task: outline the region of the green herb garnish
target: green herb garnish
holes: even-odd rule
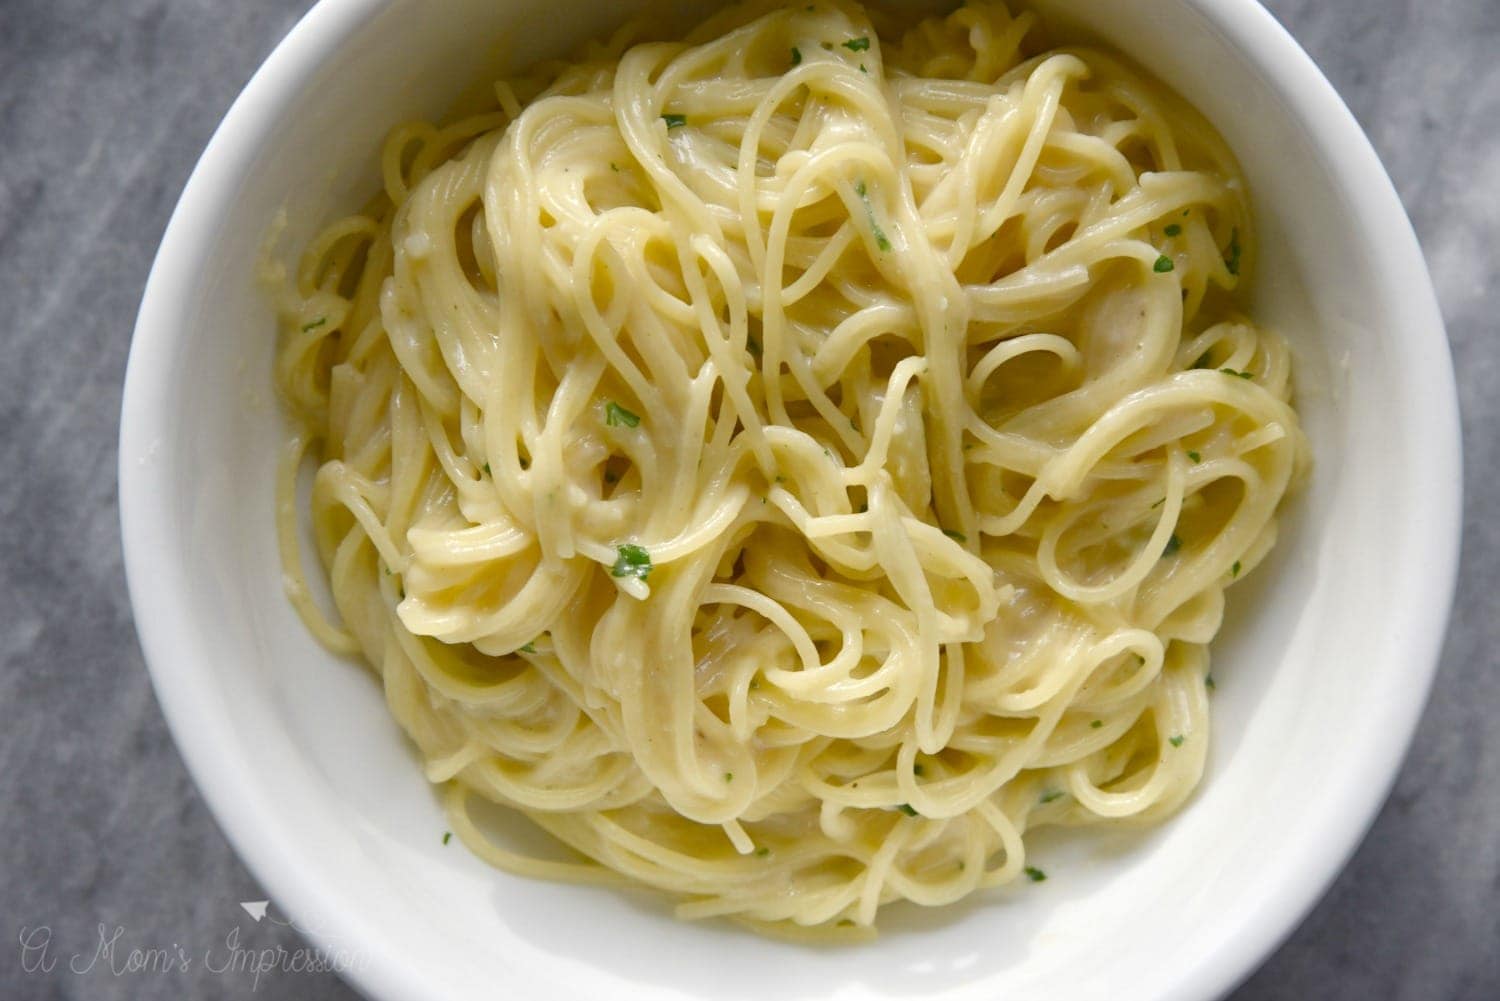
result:
[[[452,832],[444,832],[442,839],[442,844],[447,845],[449,843],[452,837]]]
[[[866,36],[862,36],[842,43],[844,47],[854,52],[860,52],[868,50],[870,46],[870,39]]]
[[[486,462],[483,466],[483,471],[485,475],[492,475],[490,463]]]
[[[1185,737],[1179,734],[1169,738],[1169,743],[1174,747],[1179,747],[1183,744]]]
[[[1090,724],[1090,728],[1095,729],[1102,728],[1103,724],[1103,721],[1099,719],[1094,719]]]
[[[518,648],[518,652],[521,652],[534,654],[537,652],[533,641],[529,641],[525,644]]]
[[[685,126],[687,122],[686,116],[681,114],[663,114],[661,117],[669,130],[675,128]]]
[[[726,772],[723,779],[727,782],[732,782],[733,778],[733,772]]]
[[[924,766],[920,763],[914,763],[913,768],[913,773],[915,776],[920,777],[924,775]]]
[[[1248,380],[1254,377],[1253,373],[1249,371],[1239,371],[1226,367],[1219,369],[1220,372]]]
[[[1153,271],[1157,273],[1165,273],[1172,272],[1175,266],[1173,260],[1169,257],[1165,255],[1160,255],[1153,266]]]
[[[325,325],[327,321],[326,317],[320,317],[300,327],[302,332],[306,333]]]
[[[1236,560],[1231,567],[1231,576],[1237,578],[1238,575],[1241,569],[1241,561]]]
[[[799,48],[794,46],[791,50],[791,65],[794,67],[801,64],[803,58]]]
[[[758,848],[757,848],[754,854],[758,857],[766,857],[770,852],[770,848],[763,846]]]
[[[914,817],[918,815],[917,810],[909,804],[902,803],[897,805],[896,809],[907,816]]]
[[[1045,804],[1052,802],[1062,797],[1066,794],[1060,790],[1051,790],[1043,794],[1040,798],[1040,803]]]
[[[1212,691],[1216,689],[1216,683],[1212,674],[1210,674],[1205,677],[1205,685],[1207,689]]]
[[[1038,868],[1031,866],[1027,866],[1024,871],[1029,880],[1035,883],[1043,882],[1047,879],[1045,872]]]
[[[616,560],[611,569],[611,574],[616,578],[632,577],[643,580],[652,572],[653,566],[650,555],[646,549],[638,545],[626,543],[618,547]]]
[[[1201,462],[1201,456],[1199,452],[1191,450],[1189,450],[1186,454],[1194,464]]]
[[[863,181],[858,181],[855,187],[855,191],[864,204],[867,214],[868,220],[878,248],[882,251],[888,251],[892,250],[892,245],[876,219],[873,207],[868,195],[866,186]]]
[[[1165,235],[1169,237],[1175,237],[1181,234],[1181,225],[1174,223],[1167,225],[1164,229]]]
[[[1170,537],[1164,549],[1163,554],[1164,557],[1173,555],[1180,550],[1182,543],[1179,537],[1174,532]]]
[[[606,403],[606,425],[613,427],[625,427],[636,428],[640,423],[640,417],[634,413],[622,407],[613,400]]]
[[[944,535],[961,543],[966,543],[967,540],[966,535],[960,532],[948,529],[941,529]]]
[[[1235,227],[1231,232],[1228,255],[1225,259],[1226,268],[1231,275],[1238,276],[1240,271],[1241,247],[1238,240],[1238,231]]]

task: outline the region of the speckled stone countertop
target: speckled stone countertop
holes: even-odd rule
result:
[[[119,956],[139,945],[201,954],[240,924],[245,948],[299,947],[294,931],[235,918],[236,902],[265,895],[236,859],[188,778],[156,705],[134,634],[121,566],[115,480],[117,416],[131,326],[151,260],[174,202],[210,133],[250,74],[306,7],[309,0],[0,0],[0,521],[0,999],[354,998],[332,974],[215,972],[196,961],[188,972],[119,974],[90,963],[101,932],[120,928]],[[1465,547],[1457,603],[1436,687],[1398,784],[1367,840],[1327,896],[1284,946],[1233,997],[1237,1000],[1500,999],[1500,556],[1500,165],[1500,0],[1271,0],[1269,6],[1321,65],[1374,140],[1415,223],[1431,265],[1454,352],[1464,417],[1466,465]],[[48,973],[35,963],[38,929],[47,929],[58,964]]]

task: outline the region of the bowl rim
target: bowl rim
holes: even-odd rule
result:
[[[174,624],[188,618],[187,578],[161,574],[162,543],[180,534],[168,505],[167,466],[150,460],[173,422],[169,409],[172,346],[192,334],[173,321],[175,304],[191,293],[184,278],[214,239],[215,208],[233,196],[250,170],[259,144],[328,56],[395,0],[318,0],[261,64],[215,130],[175,207],[150,271],[130,346],[121,411],[118,466],[122,542],[127,584],[139,639],[158,701],[183,760],[222,831],[262,887],[292,916],[328,915],[329,921],[299,931],[330,952],[337,943],[378,941],[380,929],[344,905],[320,876],[311,854],[286,838],[249,800],[234,795],[235,777],[250,775],[247,762],[235,759],[233,743],[199,721],[217,694]],[[1361,732],[1384,735],[1360,749],[1362,781],[1336,786],[1323,828],[1303,836],[1265,879],[1257,898],[1236,917],[1236,933],[1181,965],[1157,996],[1175,1001],[1222,997],[1239,985],[1297,928],[1353,856],[1395,783],[1436,674],[1456,584],[1462,527],[1461,434],[1451,354],[1434,288],[1411,223],[1369,139],[1333,87],[1287,30],[1256,0],[1185,0],[1256,67],[1293,116],[1318,137],[1319,149],[1338,151],[1328,166],[1345,188],[1354,214],[1379,233],[1370,266],[1395,280],[1416,323],[1400,342],[1398,363],[1424,403],[1426,420],[1436,433],[1417,473],[1430,486],[1428,518],[1439,532],[1405,590],[1412,603],[1414,628],[1395,637],[1392,658],[1410,665],[1404,678],[1413,699],[1385,701]],[[340,973],[354,988],[371,997],[438,999],[442,990],[401,959],[400,949],[370,949],[367,961]]]

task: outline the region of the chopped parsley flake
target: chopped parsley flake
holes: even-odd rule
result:
[[[1226,268],[1231,275],[1238,276],[1240,271],[1241,247],[1238,238],[1238,231],[1235,227],[1231,232],[1227,256],[1225,260]]]
[[[452,836],[452,832],[444,832],[442,839],[442,844],[447,845],[451,840]]]
[[[611,569],[611,575],[618,578],[631,577],[645,580],[654,568],[648,551],[641,546],[626,543],[618,547],[616,560]]]
[[[920,763],[914,763],[913,768],[913,773],[915,776],[920,777],[924,775],[924,766]]]
[[[747,336],[746,347],[749,353],[754,357],[758,359],[762,356],[763,352],[762,346],[758,340],[752,336]]]
[[[1047,877],[1044,871],[1034,866],[1027,866],[1024,871],[1028,879],[1035,883],[1045,881]]]
[[[1240,378],[1248,380],[1254,377],[1252,372],[1248,371],[1239,371],[1227,367],[1219,369],[1220,372]]]
[[[669,130],[675,128],[685,126],[687,122],[686,116],[681,114],[663,114],[661,117]]]
[[[520,652],[535,654],[537,652],[533,641],[529,641],[517,649]]]
[[[1065,793],[1060,790],[1051,790],[1044,793],[1040,798],[1041,804],[1046,804],[1061,798]]]
[[[795,46],[791,48],[791,65],[794,66],[800,65],[803,58],[799,48]]]
[[[1194,464],[1201,462],[1201,455],[1198,451],[1188,450],[1187,455]]]
[[[726,772],[723,779],[727,782],[732,782],[734,776],[732,772]]]
[[[485,475],[492,475],[490,463],[486,462],[483,466],[483,471]]]
[[[1205,352],[1191,366],[1192,369],[1202,369],[1211,367],[1209,359],[1209,352]]]
[[[302,332],[306,333],[325,325],[327,321],[327,317],[320,317],[300,327]]]
[[[887,236],[876,220],[875,213],[864,182],[860,180],[855,187],[855,191],[864,204],[870,226],[878,248],[882,251],[889,251],[893,248]]]
[[[1154,273],[1165,273],[1172,272],[1175,266],[1173,260],[1169,257],[1165,255],[1160,255],[1157,259],[1153,266]]]
[[[868,50],[870,46],[870,40],[867,35],[862,37],[851,39],[843,43],[843,46],[853,52],[860,52]]]
[[[1170,737],[1168,742],[1174,747],[1180,747],[1186,738],[1181,734]]]
[[[897,805],[896,809],[907,816],[914,817],[918,815],[917,810],[909,804],[902,803]]]
[[[640,417],[634,413],[622,407],[614,401],[609,401],[606,405],[606,425],[613,427],[625,427],[636,428],[640,423]]]
[[[860,63],[858,69],[859,67],[860,72],[865,73],[869,73],[864,63]]]
[[[1236,560],[1231,567],[1231,577],[1237,577],[1241,569],[1241,561]]]
[[[1163,551],[1163,556],[1172,556],[1180,550],[1182,543],[1179,537],[1174,532],[1170,537]]]
[[[960,532],[948,529],[941,529],[944,535],[961,543],[966,543],[967,540],[966,535]]]
[[[763,846],[756,849],[755,854],[758,857],[766,857],[770,852],[770,848]]]
[[[1182,232],[1181,225],[1174,223],[1167,225],[1164,229],[1165,235],[1169,237],[1176,237]]]
[[[1103,721],[1099,719],[1094,719],[1090,724],[1090,728],[1095,729],[1103,728]]]
[[[1210,674],[1205,677],[1205,685],[1207,689],[1211,691],[1216,689],[1216,683],[1212,674]]]

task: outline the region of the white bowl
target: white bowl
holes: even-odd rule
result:
[[[722,924],[679,924],[659,901],[508,877],[440,839],[446,823],[371,675],[317,647],[283,597],[273,534],[273,464],[283,430],[271,387],[274,317],[254,282],[256,253],[278,208],[289,210],[288,247],[375,189],[374,153],[386,128],[409,115],[437,115],[505,44],[520,59],[558,51],[622,16],[591,0],[445,0],[323,0],[270,56],[223,121],[186,188],[153,267],[131,349],[121,428],[120,487],[126,563],[139,632],[166,717],[201,790],[235,847],[283,911],[338,957],[351,981],[374,998],[860,998],[910,994],[933,998],[1203,999],[1229,991],[1297,924],[1349,856],[1387,792],[1426,697],[1451,600],[1460,525],[1459,431],[1449,352],[1425,265],[1403,210],[1370,145],[1327,81],[1269,14],[1251,0],[1049,0],[1040,7],[1088,26],[1196,102],[1238,151],[1255,198],[1263,245],[1256,311],[1295,345],[1298,394],[1316,460],[1310,483],[1291,503],[1275,558],[1232,595],[1229,621],[1215,647],[1215,735],[1204,786],[1178,818],[1150,833],[1043,838],[1034,850],[1052,877],[942,913],[900,910],[876,945],[816,950],[761,939]]]

